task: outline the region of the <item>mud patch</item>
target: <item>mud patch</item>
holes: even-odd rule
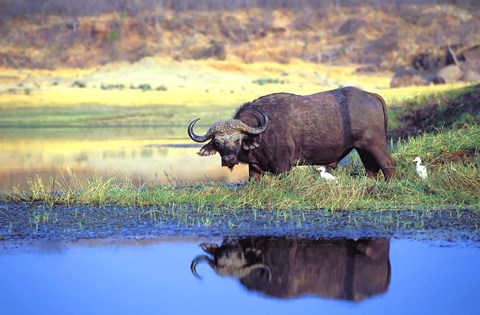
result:
[[[0,242],[4,247],[19,246],[38,241],[55,242],[71,242],[87,239],[109,238],[113,237],[123,239],[144,239],[162,237],[190,237],[259,236],[264,235],[277,236],[288,235],[315,238],[345,237],[355,239],[365,237],[380,238],[380,237],[453,241],[460,240],[480,242],[480,212],[471,210],[430,210],[336,211],[306,211],[296,210],[286,211],[245,209],[237,211],[217,209],[199,209],[189,206],[151,207],[129,207],[111,206],[99,208],[92,206],[75,206],[71,207],[57,206],[50,208],[40,205],[24,203],[5,203],[0,205]]]
[[[445,149],[436,161],[433,162],[432,165],[437,165],[451,163],[467,163],[471,160],[473,156],[479,154],[480,152],[480,148],[465,148],[467,149],[463,149],[452,152],[449,152]]]

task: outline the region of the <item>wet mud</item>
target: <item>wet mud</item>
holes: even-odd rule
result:
[[[375,210],[341,211],[304,211],[298,210],[284,211],[245,209],[236,211],[221,209],[198,209],[190,206],[152,207],[131,207],[109,206],[105,207],[85,206],[58,206],[48,207],[42,204],[20,203],[1,203],[0,208],[0,246],[6,247],[27,245],[37,241],[54,242],[73,242],[85,239],[111,238],[130,239],[142,239],[179,236],[186,237],[198,237],[285,236],[320,238],[346,237],[351,239],[366,238],[391,238],[436,240],[443,241],[465,241],[480,242],[480,212],[472,210]]]

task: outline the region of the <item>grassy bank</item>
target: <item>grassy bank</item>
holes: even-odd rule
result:
[[[400,99],[394,102],[390,98],[390,107],[388,112],[389,118],[389,134],[392,138],[412,136],[427,132],[436,132],[440,129],[451,128],[455,129],[471,125],[480,124],[480,83],[468,86],[451,88],[448,90],[434,90],[428,93],[420,93],[408,98]]]
[[[95,178],[83,183],[73,177],[46,182],[32,178],[29,191],[19,191],[3,196],[5,200],[12,201],[41,202],[51,206],[57,204],[67,205],[86,204],[101,206],[112,204],[134,206],[150,205],[169,206],[176,204],[187,204],[195,206],[200,211],[214,208],[231,209],[247,208],[258,209],[327,209],[331,210],[378,209],[432,209],[457,208],[480,209],[480,149],[480,128],[475,125],[467,128],[446,131],[435,134],[427,134],[401,141],[392,146],[393,155],[398,163],[396,179],[388,184],[381,180],[369,179],[363,176],[363,168],[357,159],[352,158],[349,164],[332,171],[338,179],[337,183],[323,181],[313,167],[301,167],[286,175],[280,176],[265,176],[260,182],[247,182],[240,190],[226,184],[208,183],[185,187],[172,184],[168,185],[135,187],[133,184],[112,178],[108,179]],[[423,156],[429,171],[429,180],[424,182],[415,175],[412,159],[418,155]]]

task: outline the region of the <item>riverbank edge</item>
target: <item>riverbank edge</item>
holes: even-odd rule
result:
[[[284,210],[258,211],[254,209],[202,212],[196,211],[195,207],[189,206],[153,207],[131,207],[109,206],[102,207],[84,206],[65,207],[61,206],[47,207],[37,204],[8,202],[0,205],[0,247],[5,249],[26,246],[38,243],[72,243],[92,239],[139,240],[174,237],[205,238],[256,236],[274,236],[320,238],[392,238],[450,242],[463,241],[475,243],[480,242],[480,212],[476,210],[459,209],[431,210],[381,210],[336,211],[320,210],[316,211]]]

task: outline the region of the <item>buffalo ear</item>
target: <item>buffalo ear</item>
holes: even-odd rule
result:
[[[205,145],[201,148],[197,154],[201,156],[207,156],[215,154],[217,151],[214,147],[212,143],[213,142],[209,142],[209,143]]]
[[[242,143],[242,148],[245,150],[251,150],[259,147],[260,146],[259,142],[258,142],[256,137],[252,138],[245,138]]]
[[[216,255],[215,254],[218,249],[219,248],[217,244],[215,244],[203,243],[202,245],[201,243],[201,248],[207,253],[212,255]]]

